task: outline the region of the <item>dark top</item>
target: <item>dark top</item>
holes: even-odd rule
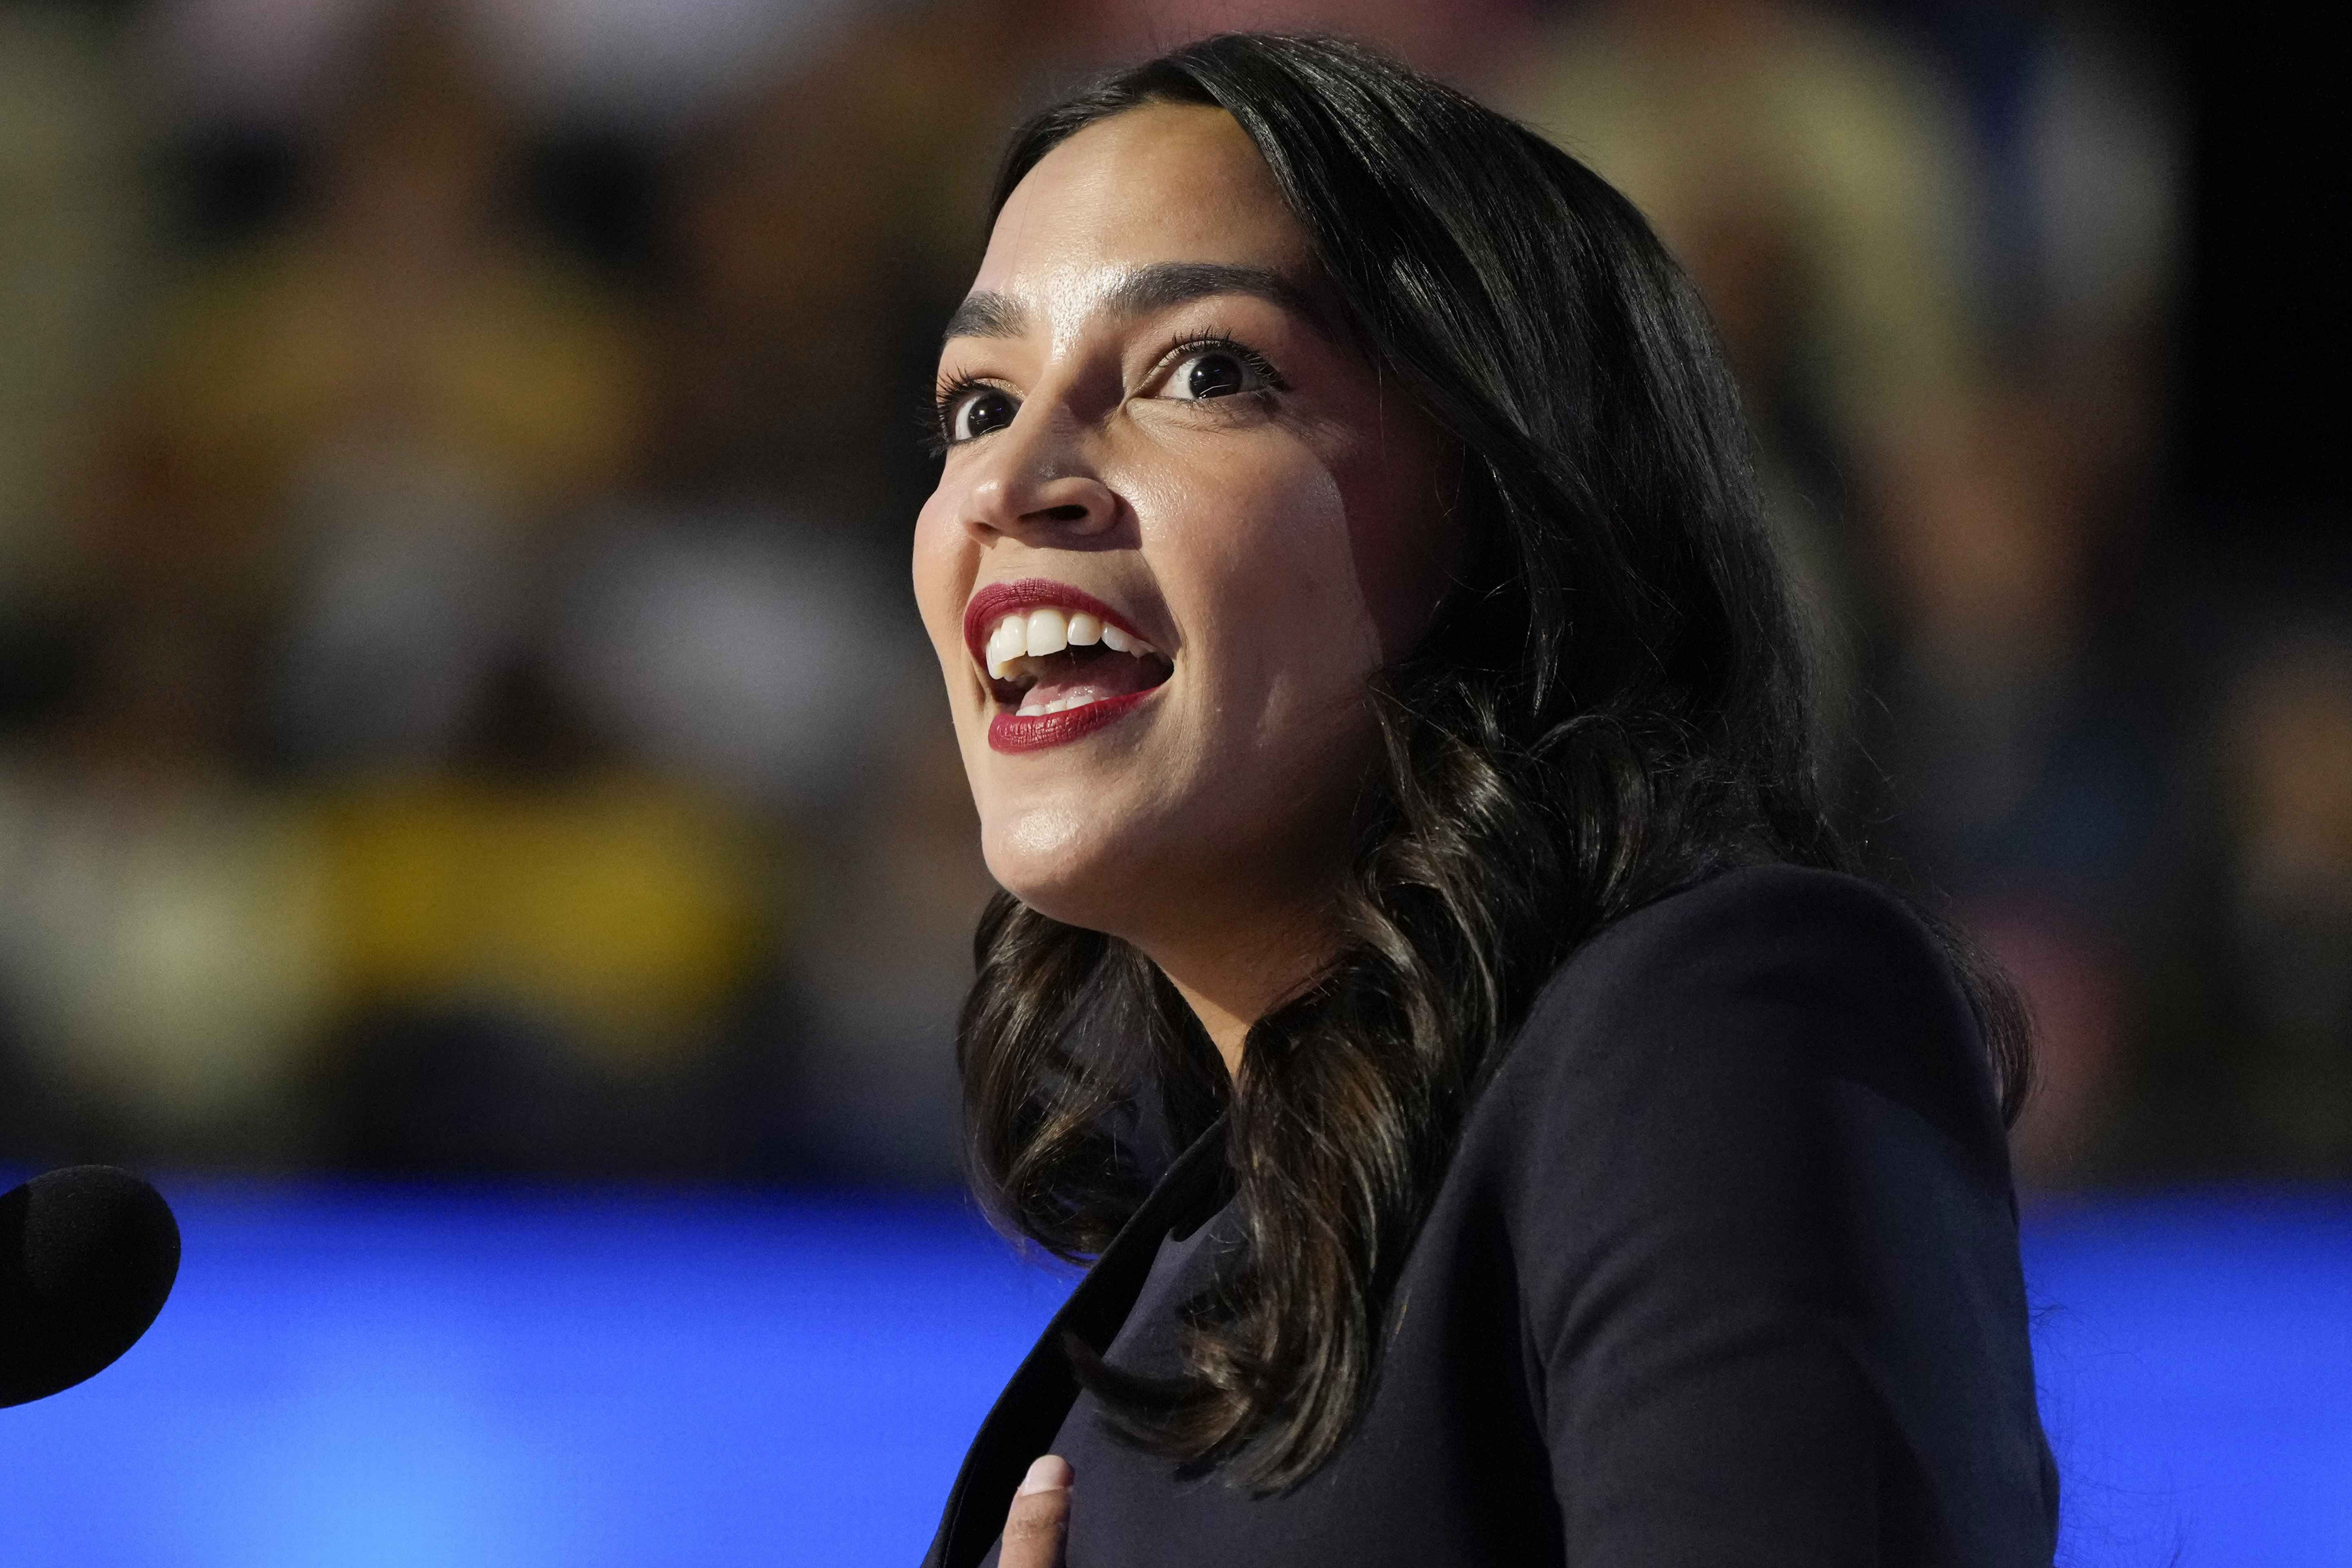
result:
[[[1375,1393],[1347,1445],[1297,1489],[1266,1499],[1120,1444],[1076,1385],[1059,1347],[1066,1329],[1139,1373],[1173,1370],[1177,1309],[1234,1247],[1215,1131],[1183,1155],[1072,1296],[975,1439],[927,1563],[947,1568],[988,1562],[1019,1476],[1038,1453],[1059,1452],[1074,1466],[1069,1568],[1180,1564],[1577,1564],[1707,1568],[1883,1564],[2047,1568],[2053,1552],[2057,1486],[2038,1420],[2006,1146],[1971,1012],[1937,942],[1906,906],[1868,884],[1822,872],[1771,866],[1730,872],[1639,910],[1580,948],[1549,982],[1471,1116],[1397,1288]]]

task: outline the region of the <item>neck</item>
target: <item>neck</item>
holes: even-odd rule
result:
[[[1247,1032],[1267,1008],[1235,1005],[1215,994],[1202,992],[1171,974],[1171,979],[1213,1042],[1232,1078],[1238,1080]]]
[[[1307,987],[1329,965],[1339,947],[1327,905],[1271,920],[1223,925],[1192,942],[1141,943],[1144,952],[1161,969],[1194,1013],[1234,1078],[1239,1078],[1246,1036],[1258,1020]]]

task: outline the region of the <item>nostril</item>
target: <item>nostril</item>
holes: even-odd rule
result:
[[[1088,515],[1088,510],[1085,506],[1073,503],[1044,509],[1030,515],[1047,521],[1057,522],[1076,522],[1085,521]]]

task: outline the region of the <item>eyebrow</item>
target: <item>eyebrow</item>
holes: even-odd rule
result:
[[[1146,315],[1205,298],[1238,294],[1264,299],[1299,316],[1318,331],[1325,330],[1321,315],[1310,295],[1292,279],[1270,268],[1214,263],[1161,261],[1124,275],[1108,292],[1101,307],[1112,316],[1129,318]],[[1027,327],[1029,313],[1024,303],[1006,294],[982,290],[966,297],[950,319],[942,341],[963,337],[1004,338],[1021,336]]]

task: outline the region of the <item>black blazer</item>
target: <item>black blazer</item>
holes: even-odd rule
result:
[[[1234,1248],[1216,1131],[1185,1152],[1075,1291],[980,1429],[926,1563],[942,1568],[990,1562],[1015,1484],[1035,1455],[1060,1452],[1076,1470],[1066,1560],[1072,1568],[1266,1564],[1575,1564],[1748,1568],[1876,1564],[2047,1568],[2053,1552],[2057,1486],[2038,1421],[2006,1146],[1971,1013],[1937,942],[1906,906],[1868,884],[1822,872],[1768,866],[1724,874],[1633,913],[1579,949],[1544,988],[1498,1072],[1476,1104],[1397,1288],[1376,1389],[1356,1431],[1326,1467],[1291,1492],[1266,1499],[1120,1444],[1076,1384],[1059,1345],[1072,1331],[1123,1368],[1160,1374],[1176,1367],[1175,1311]]]

